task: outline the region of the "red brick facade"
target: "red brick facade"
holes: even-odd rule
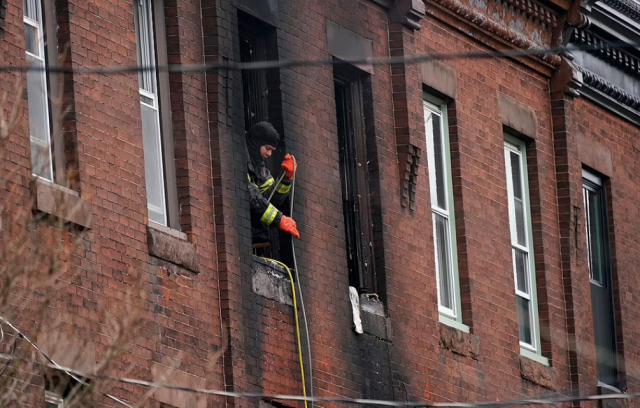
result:
[[[589,167],[606,177],[620,388],[640,392],[636,368],[638,352],[637,257],[640,252],[638,201],[638,123],[575,92],[582,77],[575,66],[566,71],[567,58],[552,54],[542,57],[460,59],[374,66],[366,75],[363,98],[377,294],[362,293],[364,334],[354,332],[350,299],[340,173],[333,67],[325,65],[279,69],[279,94],[269,111],[282,135],[284,147],[299,160],[293,215],[303,239],[296,241],[297,261],[309,325],[315,395],[412,401],[497,401],[558,393],[562,395],[598,393],[582,185],[582,167]],[[145,304],[142,325],[114,372],[134,367],[128,376],[157,381],[159,368],[180,361],[169,383],[222,390],[276,394],[302,394],[292,306],[256,289],[258,269],[269,268],[252,257],[250,217],[246,177],[242,74],[232,70],[169,74],[171,119],[180,231],[148,227],[143,140],[137,74],[65,74],[62,105],[69,110],[61,124],[69,183],[56,194],[49,185],[32,185],[28,102],[21,98],[20,123],[11,134],[0,168],[0,199],[8,209],[28,208],[37,194],[36,212],[46,212],[45,198],[57,194],[78,196],[87,217],[70,220],[86,233],[61,278],[69,282],[48,307],[50,317],[69,344],[84,341],[91,361],[81,369],[92,370],[108,347],[105,311],[126,312],[126,301],[139,298]],[[154,0],[164,6],[167,60],[171,65],[240,61],[239,16],[246,13],[275,28],[277,40],[270,43],[281,60],[330,59],[337,54],[327,43],[328,20],[370,45],[375,58],[444,53],[465,53],[558,44],[558,27],[571,21],[570,2],[429,0],[268,1],[246,0]],[[469,333],[439,322],[431,205],[422,101],[424,90],[447,100],[461,317]],[[131,0],[50,0],[55,3],[59,50],[65,49],[64,64],[75,68],[137,65],[133,5]],[[526,142],[541,355],[548,365],[520,355],[504,154],[505,131]],[[1,65],[26,65],[22,0],[9,0],[0,34]],[[146,406],[258,406],[258,400],[192,396],[186,393],[158,391]],[[0,72],[0,91],[15,94],[14,84],[27,80],[24,73]],[[108,392],[127,401],[136,401],[144,392],[138,388],[117,384]],[[35,327],[16,310],[12,320],[28,333]],[[55,236],[52,226],[42,223],[36,231]],[[1,113],[8,115],[13,104],[10,97]],[[381,314],[364,310],[367,302]],[[216,352],[229,345],[219,360]]]

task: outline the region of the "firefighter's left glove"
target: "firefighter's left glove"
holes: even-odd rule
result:
[[[292,179],[297,169],[297,161],[290,154],[286,154],[281,166],[282,170],[285,171],[285,175],[288,179]]]
[[[278,228],[281,230],[286,232],[290,234],[299,239],[300,239],[300,235],[297,229],[297,225],[295,221],[291,218],[287,216],[283,215],[282,215]]]

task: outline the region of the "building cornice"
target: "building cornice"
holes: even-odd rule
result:
[[[621,49],[613,49],[609,46],[607,41],[588,31],[575,29],[569,42],[577,44],[594,46],[586,51],[587,52],[608,63],[634,75],[640,76],[640,59]]]
[[[600,0],[605,4],[613,9],[617,11],[634,21],[640,23],[640,5],[632,0]]]
[[[429,0],[445,9],[456,16],[480,28],[519,49],[530,49],[539,48],[540,45],[529,39],[519,32],[504,25],[499,23],[477,10],[465,4],[458,0]],[[560,57],[556,54],[549,54],[539,57],[531,57],[545,62],[553,66],[557,66],[560,62]]]
[[[538,3],[531,0],[496,0],[499,2],[501,1],[509,5],[523,13],[528,17],[542,25],[549,28],[555,28],[557,25],[557,16],[555,12],[548,8]]]
[[[634,96],[622,89],[612,84],[601,77],[579,66],[577,68],[582,74],[583,84],[598,90],[599,91],[610,97],[619,103],[629,107],[637,111],[640,111],[640,98]]]

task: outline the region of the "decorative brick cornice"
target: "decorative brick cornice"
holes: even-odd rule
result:
[[[628,17],[633,21],[640,22],[640,5],[632,0],[602,0],[602,4],[603,3],[624,15]]]
[[[640,59],[620,49],[612,49],[608,46],[608,42],[602,39],[590,32],[576,29],[573,33],[570,42],[579,44],[592,45],[595,47],[586,51],[589,53],[622,69],[635,75],[640,76]]]
[[[432,1],[463,19],[466,20],[482,29],[499,38],[510,43],[514,46],[521,49],[526,49],[539,48],[540,46],[523,35],[519,32],[497,22],[491,18],[471,7],[464,4],[458,0],[432,0]],[[556,67],[560,62],[560,56],[556,54],[548,54],[539,58]]]
[[[636,110],[640,110],[640,98],[636,97],[632,95],[595,74],[581,67],[576,67],[582,74],[583,83],[588,86],[597,90],[608,96],[621,104]]]
[[[555,13],[549,9],[531,0],[497,0],[503,2],[522,12],[530,18],[543,25],[553,28],[557,27],[557,17]]]

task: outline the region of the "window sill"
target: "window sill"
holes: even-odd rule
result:
[[[92,210],[92,204],[85,199],[79,196],[78,192],[36,177],[31,183],[30,187],[33,200],[33,210],[39,211],[61,219],[87,229],[91,229],[93,215]]]
[[[252,266],[252,289],[254,294],[264,297],[289,306],[293,306],[293,299],[290,280],[286,271],[280,266],[264,260],[258,257],[254,256]]]
[[[199,272],[195,245],[188,241],[186,234],[157,224],[150,221],[147,227],[147,238],[149,254],[158,258],[172,263],[194,272]]]
[[[439,314],[439,322],[446,325],[450,326],[466,333],[470,333],[470,330],[468,326],[455,320],[452,318],[442,314]]]
[[[479,356],[479,338],[476,336],[468,332],[468,327],[445,317],[441,316],[439,325],[440,337],[440,345],[444,348],[454,353],[477,360]],[[450,324],[451,322],[455,322],[455,326]]]
[[[547,359],[534,353],[525,350],[521,350],[520,363],[520,370],[522,378],[541,386],[554,390],[556,389],[555,378],[555,370],[551,367],[550,367]],[[532,355],[536,357],[532,358],[528,356]]]

